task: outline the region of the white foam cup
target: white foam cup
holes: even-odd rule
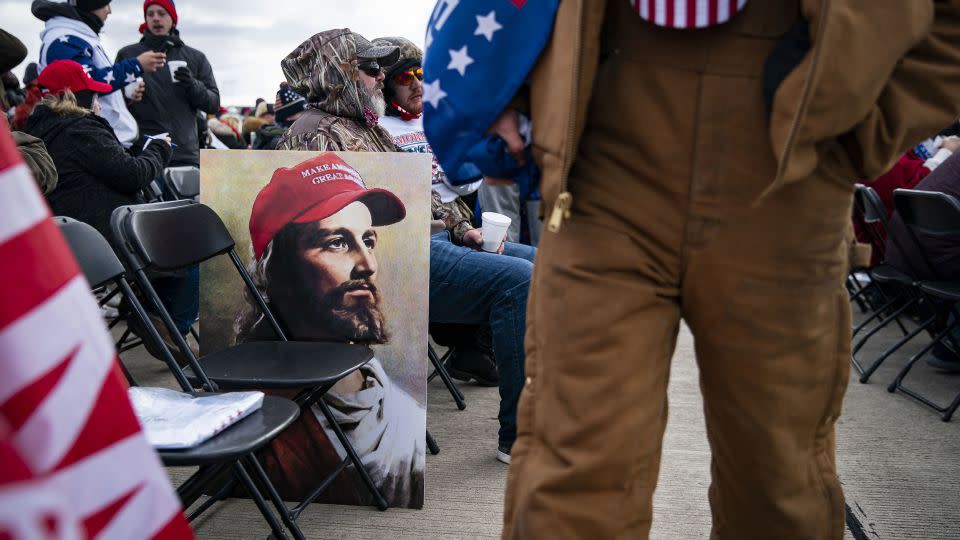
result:
[[[511,218],[502,214],[494,212],[482,212],[482,234],[483,238],[482,249],[488,252],[496,252],[503,241],[511,222]]]
[[[170,71],[172,81],[177,82],[175,76],[175,72],[181,67],[186,67],[188,62],[181,60],[170,60],[166,62]]]

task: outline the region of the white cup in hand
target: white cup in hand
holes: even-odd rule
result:
[[[140,87],[144,84],[143,77],[138,77],[137,79],[130,83],[125,86],[123,91],[126,98],[130,100],[136,101],[137,95],[140,91]]]
[[[170,60],[166,62],[170,71],[172,81],[175,83],[177,82],[175,75],[176,71],[181,67],[187,67],[187,61],[177,60]]]
[[[482,212],[482,236],[483,240],[482,247],[482,251],[493,252],[497,252],[506,235],[508,229],[511,223],[511,218],[502,214],[491,212]]]

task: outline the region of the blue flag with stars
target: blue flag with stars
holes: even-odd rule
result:
[[[423,86],[424,130],[439,163],[452,182],[458,180],[449,173],[461,170],[472,149],[484,143],[485,133],[522,86],[549,38],[559,0],[438,0],[427,27]]]

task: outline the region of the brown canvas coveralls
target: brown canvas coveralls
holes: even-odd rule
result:
[[[643,538],[649,534],[667,407],[667,381],[681,317],[694,333],[712,461],[713,538],[843,538],[843,496],[834,465],[834,430],[849,372],[850,309],[843,287],[847,257],[845,238],[853,182],[887,166],[923,132],[933,133],[957,116],[957,105],[931,88],[931,96],[905,93],[928,106],[913,125],[885,118],[884,99],[904,93],[884,86],[899,58],[929,35],[934,12],[932,2],[878,1],[880,29],[845,1],[754,0],[727,25],[694,32],[657,28],[632,13],[626,0],[604,2],[562,1],[551,44],[534,73],[531,103],[546,207],[571,208],[568,218],[547,215],[553,230],[542,237],[528,311],[526,386],[520,402],[518,439],[513,449],[505,507],[504,538]],[[795,22],[802,9],[816,39],[811,54],[779,89],[771,123],[766,117],[761,84],[762,65],[779,37]],[[850,67],[849,86],[819,82],[841,72],[829,55],[859,51],[844,25],[861,24],[868,38],[887,33],[872,52],[879,57],[865,68]],[[942,74],[957,93],[957,65]],[[817,17],[836,17],[840,22],[828,27]],[[882,142],[874,125],[887,121]],[[958,30],[955,3],[950,29]],[[844,59],[854,66],[866,56]],[[563,118],[565,99],[573,111]]]

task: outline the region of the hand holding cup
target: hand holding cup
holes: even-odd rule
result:
[[[147,51],[138,55],[137,59],[145,73],[152,73],[163,67],[166,62],[166,54],[161,52]]]

